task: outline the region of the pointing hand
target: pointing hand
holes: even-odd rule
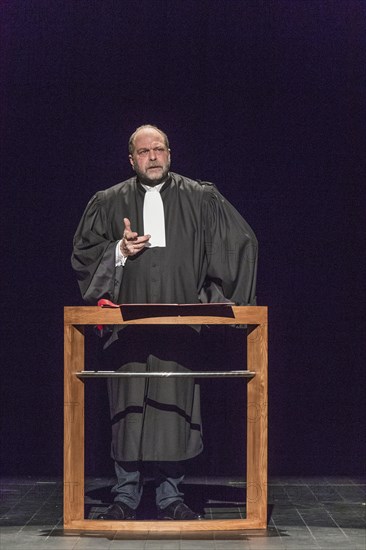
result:
[[[141,251],[145,246],[151,237],[150,235],[139,236],[137,232],[133,232],[131,229],[131,223],[128,218],[124,218],[124,229],[123,236],[122,240],[120,244],[121,253],[126,257],[135,255]]]

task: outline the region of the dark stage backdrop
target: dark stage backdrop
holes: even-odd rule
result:
[[[364,198],[365,106],[364,102],[365,2],[353,0],[252,0],[158,0],[122,1],[98,0],[2,0],[1,5],[1,72],[3,220],[2,234],[3,316],[2,334],[3,348],[1,396],[2,422],[2,474],[61,474],[62,465],[63,359],[62,306],[82,304],[70,263],[72,238],[83,209],[94,192],[130,177],[131,172],[127,157],[127,139],[138,124],[153,123],[164,129],[171,139],[173,170],[188,176],[213,181],[255,229],[261,246],[257,303],[269,306],[270,323],[269,424],[269,466],[271,474],[317,475],[326,474],[361,474],[363,466],[364,330]],[[109,431],[103,395],[90,400],[94,416],[101,419],[88,465],[89,471],[111,467],[108,457]],[[223,423],[223,393],[230,404],[242,391],[211,385],[210,405],[216,412],[206,432],[237,430],[238,417],[230,411]],[[237,464],[236,446],[216,463]],[[215,345],[227,341],[220,335]]]

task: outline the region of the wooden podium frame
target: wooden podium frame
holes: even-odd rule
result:
[[[64,307],[64,528],[69,530],[108,531],[182,531],[261,529],[267,528],[267,416],[268,412],[267,397],[267,306],[232,306],[234,317],[188,316],[144,318],[127,321],[123,320],[120,309],[101,308],[96,306]],[[247,384],[247,465],[246,488],[246,519],[187,521],[136,520],[130,521],[92,520],[84,518],[84,382],[76,373],[84,370],[84,325],[123,325],[125,324],[161,324],[165,325],[200,324],[230,324],[247,325],[247,369],[256,373]]]

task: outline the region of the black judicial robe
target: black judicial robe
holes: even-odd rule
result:
[[[218,191],[212,184],[198,182],[171,172],[161,190],[165,219],[166,247],[146,248],[136,256],[128,258],[124,267],[115,267],[115,250],[117,241],[122,238],[124,227],[123,218],[130,218],[132,230],[143,236],[143,205],[145,190],[135,177],[96,194],[89,202],[75,234],[72,261],[83,298],[91,305],[103,297],[118,303],[193,303],[230,300],[239,305],[255,305],[255,293],[257,258],[257,241],[251,228],[236,210]],[[199,390],[193,379],[109,379],[108,384],[112,424],[112,457],[116,460],[183,460],[196,456],[202,449]],[[191,365],[181,363],[179,350],[169,344],[162,350],[154,350],[154,335],[136,337],[140,329],[128,327],[114,334],[110,341],[116,340],[107,350],[114,368],[126,370],[187,370]],[[119,342],[122,362],[117,367],[111,355],[112,348],[116,349]],[[197,335],[188,328],[192,334],[192,355],[197,347]],[[181,339],[189,348],[190,336],[181,335]],[[144,328],[145,332],[154,331],[157,327]],[[141,355],[144,347],[146,356]]]

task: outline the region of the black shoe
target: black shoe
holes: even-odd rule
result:
[[[97,519],[104,520],[136,520],[136,511],[128,506],[128,505],[122,502],[115,502],[113,505],[109,506],[107,510],[103,514],[98,515]]]
[[[192,511],[184,502],[180,501],[176,501],[163,509],[158,508],[158,519],[165,520],[201,520],[202,516]]]

